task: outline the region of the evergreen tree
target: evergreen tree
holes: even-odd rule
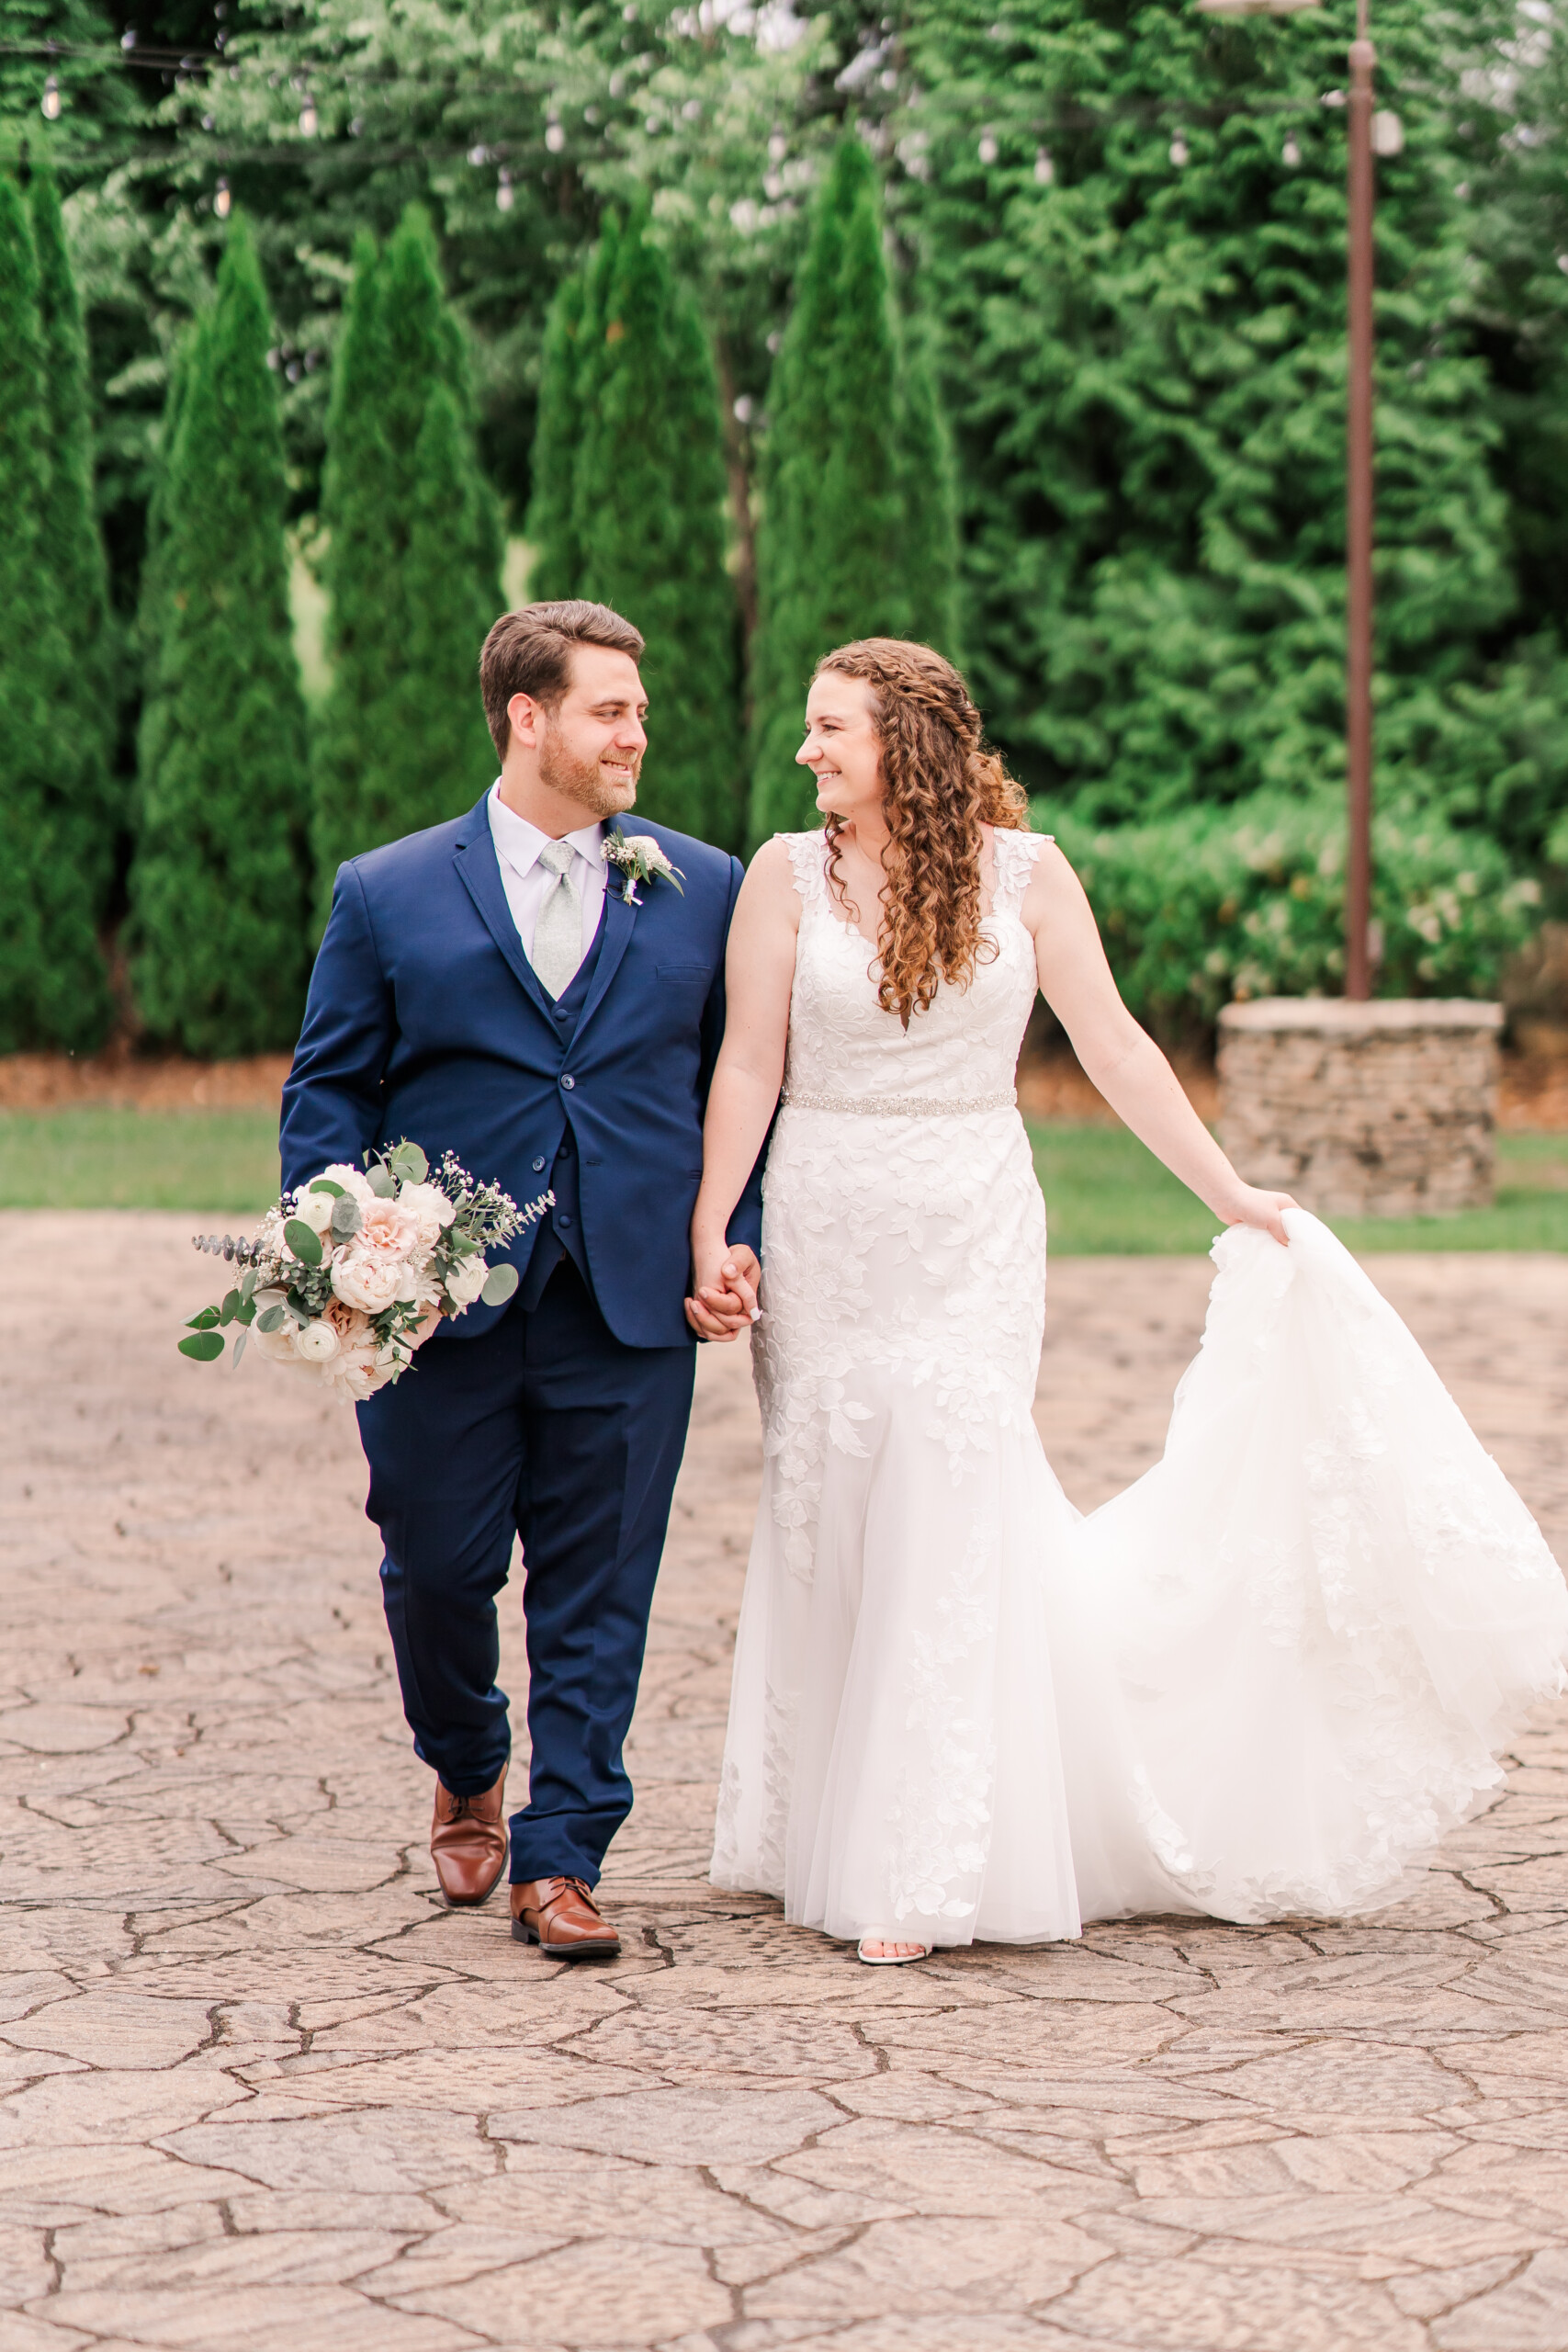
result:
[[[903,502],[902,562],[909,594],[908,634],[958,662],[962,657],[956,489],[951,437],[939,402],[925,318],[919,311],[905,321],[899,463]]]
[[[848,141],[839,151],[815,209],[811,232],[770,384],[761,472],[762,511],[757,539],[759,626],[751,654],[750,834],[753,841],[813,821],[812,798],[793,762],[800,739],[802,701],[811,667],[833,639],[820,614],[814,548],[815,528],[827,523],[819,494],[833,435],[829,381],[843,243],[845,187],[852,150]]]
[[[942,425],[929,377],[919,362],[903,367],[885,254],[876,167],[860,139],[841,142],[820,196],[770,390],[758,562],[760,620],[753,661],[750,829],[753,839],[815,821],[814,787],[795,762],[805,691],[816,661],[837,641],[874,635],[919,635],[946,650],[954,639],[952,588],[953,526]]]
[[[86,345],[80,304],[64,236],[58,187],[51,169],[34,169],[28,192],[38,262],[49,423],[50,478],[43,527],[68,654],[56,716],[67,745],[78,755],[78,777],[72,797],[75,817],[76,854],[91,883],[95,913],[101,912],[113,869],[117,819],[111,773],[119,689],[117,675],[118,633],[111,621],[104,547],[95,511],[93,439]]]
[[[580,583],[588,560],[582,536],[589,432],[597,413],[601,384],[613,352],[611,307],[623,231],[619,215],[612,209],[604,217],[598,240],[589,254],[584,271],[582,301],[577,338],[578,360],[575,385],[577,443],[572,472],[573,488],[570,537],[566,544],[576,568],[574,576]],[[583,594],[580,584],[566,593]]]
[[[1009,752],[1040,787],[1072,794],[1097,821],[1244,795],[1267,785],[1303,795],[1343,775],[1345,423],[1345,113],[1321,101],[1344,77],[1345,13],[1214,24],[1181,0],[1111,10],[1100,0],[1040,0],[999,24],[988,0],[917,0],[911,54],[924,87],[925,173],[908,218],[941,316],[964,487],[968,626],[977,691]],[[1463,712],[1516,603],[1506,512],[1492,472],[1498,429],[1486,374],[1457,331],[1472,296],[1471,227],[1451,160],[1486,129],[1484,44],[1514,19],[1493,0],[1440,19],[1420,0],[1379,0],[1379,87],[1397,96],[1405,149],[1378,164],[1378,788],[1425,797],[1474,731]]]
[[[383,252],[360,240],[350,304],[334,370],[322,514],[328,536],[329,650],[333,676],[318,736],[313,823],[318,913],[324,920],[337,864],[373,846],[456,816],[479,795],[494,764],[476,683],[479,649],[502,607],[500,518],[476,458],[473,405],[461,333],[442,292],[434,240],[426,214],[412,206]]]
[[[51,416],[39,271],[28,209],[14,176],[0,170],[0,1051],[48,1045],[87,1050],[105,1034],[110,1012],[106,974],[95,940],[93,873],[84,855],[80,804],[81,758],[63,703],[71,669],[48,538],[52,491]]]
[[[532,466],[532,492],[525,533],[533,553],[526,591],[533,601],[558,600],[575,594],[582,571],[582,556],[574,530],[574,488],[576,462],[581,444],[583,418],[579,392],[580,341],[585,298],[584,273],[575,269],[562,281],[550,310],[546,331]]]
[[[141,822],[130,879],[134,989],[151,1033],[196,1054],[219,1057],[287,1047],[296,1035],[308,965],[305,846],[307,803],[305,717],[292,639],[285,535],[286,481],[276,384],[266,360],[274,336],[258,261],[246,224],[231,222],[213,303],[196,323],[177,377],[174,431],[164,449],[160,539],[146,626],[153,641],[141,739]]]
[[[735,599],[724,560],[726,481],[716,384],[706,340],[693,303],[675,288],[664,255],[646,234],[646,216],[636,216],[618,238],[587,396],[573,528],[584,558],[579,592],[623,612],[643,632],[648,645],[641,667],[649,703],[649,747],[638,797],[639,810],[682,830],[729,847],[739,833],[739,746]]]

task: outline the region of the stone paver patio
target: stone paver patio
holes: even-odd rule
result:
[[[913,1972],[871,1973],[758,1901],[716,1895],[702,1875],[759,1449],[741,1351],[707,1350],[634,1740],[638,1805],[605,1883],[629,1947],[616,1966],[566,1973],[511,1941],[502,1905],[458,1916],[437,1907],[426,1850],[429,1778],[410,1754],[389,1669],[351,1415],[262,1365],[193,1367],[173,1351],[173,1326],[209,1295],[185,1218],[0,1216],[5,1578],[0,1681],[4,1923],[0,2024],[0,2342],[6,2352],[157,2346],[217,2352],[440,2352],[487,2346],[626,2352],[1080,2352],[1085,2345],[1174,2352],[1559,2352],[1568,2331],[1568,1715],[1547,1715],[1522,1742],[1506,1794],[1449,1847],[1415,1899],[1372,1921],[1253,1930],[1166,1920],[1091,1928],[1079,1947],[966,1951]],[[1568,1553],[1568,1260],[1387,1260],[1374,1269],[1564,1555]],[[1089,1505],[1150,1460],[1207,1292],[1202,1261],[1084,1260],[1055,1269],[1040,1419],[1069,1493]],[[508,1687],[523,1692],[520,1610],[507,1604]]]

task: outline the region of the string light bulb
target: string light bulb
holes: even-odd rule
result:
[[[1055,176],[1054,160],[1049,150],[1042,146],[1037,152],[1033,168],[1033,178],[1039,186],[1048,187],[1053,184]]]
[[[1179,131],[1170,141],[1168,155],[1170,164],[1178,169],[1184,168],[1190,160],[1190,150]]]
[[[982,134],[978,143],[978,158],[982,165],[988,167],[996,164],[999,153],[998,142],[988,126]]]
[[[62,100],[56,75],[51,74],[46,80],[40,104],[41,112],[45,119],[51,122],[58,119],[62,109]]]
[[[502,169],[499,175],[496,196],[497,209],[503,213],[509,212],[514,206],[515,195],[509,172]]]
[[[318,114],[312,100],[308,96],[301,107],[299,119],[299,128],[302,136],[309,138],[316,135],[319,125]]]
[[[1293,170],[1301,165],[1302,154],[1298,142],[1292,134],[1286,138],[1282,151],[1282,162],[1286,167]]]
[[[219,220],[226,220],[230,215],[231,208],[231,195],[227,178],[219,178],[213,202],[214,212]]]

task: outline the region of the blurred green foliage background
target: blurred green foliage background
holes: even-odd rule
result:
[[[470,804],[494,772],[471,674],[482,627],[526,586],[621,596],[648,632],[657,695],[647,808],[735,846],[801,815],[783,747],[810,660],[847,629],[908,628],[963,655],[998,741],[1088,876],[1130,999],[1166,1035],[1201,1033],[1228,994],[1337,987],[1343,699],[1345,64],[1353,0],[1285,20],[1213,21],[1183,0],[923,0],[870,8],[491,0],[0,0],[0,489],[13,526],[1,571],[0,1046],[91,1046],[112,1027],[209,1055],[288,1045],[337,858]],[[1486,993],[1533,926],[1568,912],[1568,75],[1560,2],[1376,0],[1380,104],[1399,113],[1404,144],[1378,164],[1378,740],[1382,990]]]

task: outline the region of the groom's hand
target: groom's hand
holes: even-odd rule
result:
[[[755,1252],[744,1244],[728,1245],[715,1268],[697,1267],[694,1295],[685,1300],[685,1310],[689,1325],[699,1337],[710,1340],[731,1340],[758,1317],[757,1299],[761,1268]]]

